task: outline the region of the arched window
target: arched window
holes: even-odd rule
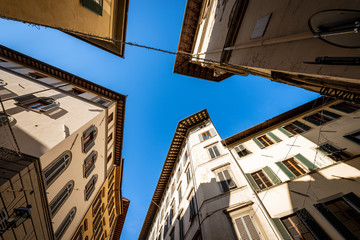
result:
[[[95,163],[97,158],[97,153],[94,149],[84,161],[84,163],[83,167],[84,177],[87,178],[91,173],[95,167]]]
[[[98,176],[96,173],[95,176],[94,174],[86,185],[85,188],[85,200],[89,200],[90,196],[91,196],[95,189],[95,185],[97,181],[98,177]]]
[[[54,161],[47,167],[45,169],[43,172],[46,187],[48,187],[53,183],[55,179],[63,173],[69,165],[71,161],[71,153],[70,151],[66,151],[58,158]]]
[[[54,217],[54,216],[60,208],[65,202],[70,195],[74,187],[74,180],[73,182],[72,180],[67,183],[55,197],[51,202],[49,206],[50,206],[50,208],[51,216]]]
[[[76,207],[73,207],[67,215],[56,231],[55,234],[55,238],[56,240],[60,240],[64,234],[74,218],[76,213]]]
[[[92,124],[83,134],[82,140],[83,148],[83,152],[86,153],[95,145],[95,141],[97,133],[97,130],[95,126],[93,125]]]

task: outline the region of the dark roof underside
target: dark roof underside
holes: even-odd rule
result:
[[[178,48],[178,53],[186,53],[191,54],[193,46],[195,40],[198,22],[201,11],[203,0],[188,0],[186,6],[184,18]],[[219,82],[233,75],[228,73],[227,73],[215,78],[213,69],[208,68],[194,63],[189,62],[190,59],[191,58],[183,55],[177,55],[175,60],[174,69],[174,73],[185,75],[187,76],[199,78],[217,82]]]
[[[117,217],[114,233],[112,239],[115,240],[119,240],[121,235],[124,224],[126,217],[128,209],[130,204],[130,200],[127,199],[123,197],[122,199],[123,205],[122,213]]]
[[[175,131],[164,165],[155,190],[145,219],[138,239],[146,239],[155,216],[157,211],[157,205],[160,205],[169,180],[174,167],[179,155],[186,136],[189,129],[209,119],[210,119],[209,115],[206,109],[203,110],[188,117],[180,121],[179,122]]]
[[[304,112],[316,109],[317,107],[321,107],[324,103],[329,103],[333,101],[333,98],[321,97],[300,106],[263,122],[248,129],[236,134],[221,141],[224,146],[229,146],[250,136],[258,133],[268,128],[279,124],[297,116],[304,113]]]
[[[119,166],[121,161],[123,141],[124,126],[125,108],[126,100],[126,96],[101,86],[55,67],[23,54],[8,48],[4,46],[0,45],[0,56],[27,67],[31,68],[48,75],[63,80],[61,81],[67,82],[85,89],[105,97],[113,100],[117,102],[116,119],[117,119],[116,123],[115,146],[114,161],[115,165]]]

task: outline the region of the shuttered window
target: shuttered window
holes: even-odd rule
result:
[[[333,120],[341,117],[341,115],[335,114],[335,113],[324,110],[317,112],[304,118],[303,119],[318,126],[322,125]]]
[[[179,218],[179,239],[182,240],[184,239],[184,228],[183,221],[183,217]]]
[[[261,169],[260,171],[259,171],[252,173],[251,172],[251,176],[254,180],[260,189],[264,189],[269,187],[273,185],[269,179],[264,173]]]
[[[310,171],[312,171],[318,168],[315,164],[300,154],[298,154],[294,156],[294,157],[281,162],[276,162],[275,164],[291,179],[295,178],[304,174]]]
[[[195,216],[196,214],[196,207],[195,202],[195,198],[194,196],[192,197],[191,198],[189,203],[190,207],[190,212],[189,221],[191,222]]]
[[[32,94],[28,94],[26,95],[20,96],[13,99],[18,103],[16,104],[27,108],[30,109],[43,112],[49,111],[58,107],[59,107],[59,103],[55,102],[56,101],[52,98],[44,97],[36,97],[36,96]]]
[[[189,168],[188,166],[186,173],[187,180],[187,184],[190,184],[191,176],[190,166]]]
[[[179,204],[179,206],[182,199],[182,188],[180,183],[178,190],[178,194]]]
[[[198,135],[200,142],[202,142],[213,137],[217,135],[215,130],[213,128],[208,131],[202,133]]]
[[[260,234],[256,227],[255,226],[253,221],[249,215],[246,215],[236,219],[235,220],[236,227],[241,238],[242,239],[247,239],[260,240]]]
[[[271,145],[274,144],[274,141],[277,142],[283,141],[273,133],[272,132],[268,132],[267,134],[260,136],[256,138],[253,138],[253,141],[262,149]]]
[[[244,145],[240,144],[238,146],[234,147],[234,149],[240,158],[243,157],[247,156],[247,155],[251,154],[251,151],[247,150],[249,149],[246,149]]]
[[[221,188],[223,192],[227,192],[231,189],[236,188],[236,185],[230,174],[229,170],[225,169],[221,171],[219,171],[217,172],[217,176],[220,183]]]
[[[320,145],[318,149],[325,154],[330,158],[334,160],[334,161],[338,161],[345,160],[351,157],[350,155],[343,151],[344,150],[337,147],[336,147],[329,143],[325,143],[325,144]]]
[[[61,239],[64,234],[69,226],[73,220],[75,216],[76,212],[76,207],[73,207],[67,215],[56,231],[55,234],[55,239],[57,240]]]
[[[54,161],[47,167],[45,169],[43,172],[45,183],[48,188],[52,183],[53,183],[55,179],[61,175],[66,169],[69,165],[71,161],[71,152],[67,151],[64,153],[58,158]]]
[[[360,198],[353,193],[350,193],[345,195],[341,198],[336,199],[325,203],[315,204],[315,206],[319,211],[333,226],[345,239],[360,239]]]
[[[102,16],[103,7],[102,4],[102,0],[81,0],[82,5],[95,13],[101,16]]]
[[[278,130],[279,130],[283,133],[289,137],[293,136],[297,134],[300,134],[311,129],[311,128],[303,123],[302,123],[298,121],[295,121],[291,123],[282,127],[278,128]]]
[[[50,209],[51,216],[54,217],[55,215],[71,194],[74,187],[74,181],[69,181],[60,191],[50,203],[49,205]]]
[[[85,178],[87,178],[91,173],[95,167],[95,163],[97,158],[97,152],[93,150],[89,155],[84,161],[83,168],[83,173]]]
[[[281,218],[281,220],[283,224],[293,239],[316,240],[307,228],[296,214],[294,214],[283,218]]]
[[[95,189],[95,185],[97,181],[98,177],[96,173],[95,176],[94,174],[86,185],[85,188],[85,200],[89,200],[90,196],[91,196]]]
[[[80,227],[74,235],[73,240],[81,240],[83,239],[83,235],[84,229],[83,231],[83,226],[81,225]]]
[[[7,228],[7,222],[8,216],[6,211],[5,208],[2,208],[0,211],[0,229],[1,231],[5,231]]]
[[[211,158],[212,159],[216,158],[220,156],[220,153],[216,145],[213,146],[208,148],[207,149]]]
[[[83,148],[83,152],[86,153],[95,145],[95,141],[97,133],[96,127],[93,125],[87,129],[83,134],[82,140]]]
[[[344,102],[337,104],[336,104],[329,107],[340,111],[346,113],[351,113],[356,111],[360,109],[360,105],[358,104],[354,104],[348,102]]]
[[[347,135],[343,136],[346,138],[358,144],[360,144],[360,131],[357,131],[357,132]]]
[[[305,174],[307,171],[302,165],[293,158],[291,158],[284,161],[283,160],[284,165],[296,176],[299,176]]]

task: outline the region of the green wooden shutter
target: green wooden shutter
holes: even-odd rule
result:
[[[329,237],[316,221],[313,218],[308,212],[305,208],[297,211],[296,210],[296,214],[306,227],[317,240],[330,239]]]
[[[253,141],[262,149],[266,147],[256,138],[253,138]]]
[[[269,135],[274,141],[278,142],[283,141],[281,139],[271,132],[268,132],[267,135]]]
[[[284,240],[293,240],[293,239],[285,227],[282,222],[279,218],[272,218],[272,220],[278,230],[278,231]]]
[[[298,127],[306,131],[310,130],[312,128],[310,127],[305,124],[301,122],[296,120],[297,121],[292,122],[294,123],[291,123]]]
[[[327,116],[332,117],[330,118],[336,119],[341,117],[341,115],[335,114],[335,113],[324,110],[323,109],[322,113]]]
[[[274,185],[280,183],[281,183],[281,181],[277,176],[272,170],[270,167],[267,166],[262,169],[265,173],[270,179]]]
[[[276,162],[275,164],[291,179],[296,178],[296,175],[291,172],[282,162]]]
[[[103,6],[99,4],[93,0],[83,0],[81,1],[83,6],[94,12],[99,15],[102,16],[102,14]]]
[[[260,190],[259,186],[257,184],[251,175],[251,174],[246,173],[245,176],[247,179],[249,183],[255,191],[256,191]]]
[[[214,130],[216,129],[211,128],[210,131],[211,137],[213,137],[217,135],[216,131]]]
[[[311,171],[316,170],[314,169],[318,169],[318,168],[314,163],[310,161],[302,155],[301,154],[297,154],[296,156],[295,154],[295,158],[299,160],[302,163]]]
[[[278,130],[282,132],[284,134],[289,137],[293,136],[293,134],[282,127],[279,127]]]

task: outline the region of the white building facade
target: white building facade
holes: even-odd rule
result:
[[[284,239],[360,239],[360,189],[358,185],[360,178],[360,143],[359,139],[360,131],[360,105],[324,98],[320,98],[303,105],[228,138],[223,140],[223,144],[228,147],[267,210]]]
[[[279,239],[280,237],[271,223],[271,219],[266,214],[237,164],[226,148],[222,146],[220,137],[210,119],[207,111],[203,110],[179,122],[152,201],[141,232],[138,239],[164,239],[168,240],[179,239],[240,239],[244,234],[250,239]]]
[[[79,225],[107,177],[115,167],[122,167],[121,155],[124,111],[126,97],[98,85],[9,49],[1,46],[0,77],[2,84],[0,91],[2,103],[5,108],[1,110],[2,122],[0,143],[2,147],[10,148],[40,159],[41,173],[45,185],[47,202],[55,239],[70,239]],[[120,183],[122,171],[116,170],[115,180]],[[120,194],[121,190],[119,186],[115,194]],[[116,200],[121,201],[121,196],[117,196]],[[114,205],[121,206],[120,202]]]

